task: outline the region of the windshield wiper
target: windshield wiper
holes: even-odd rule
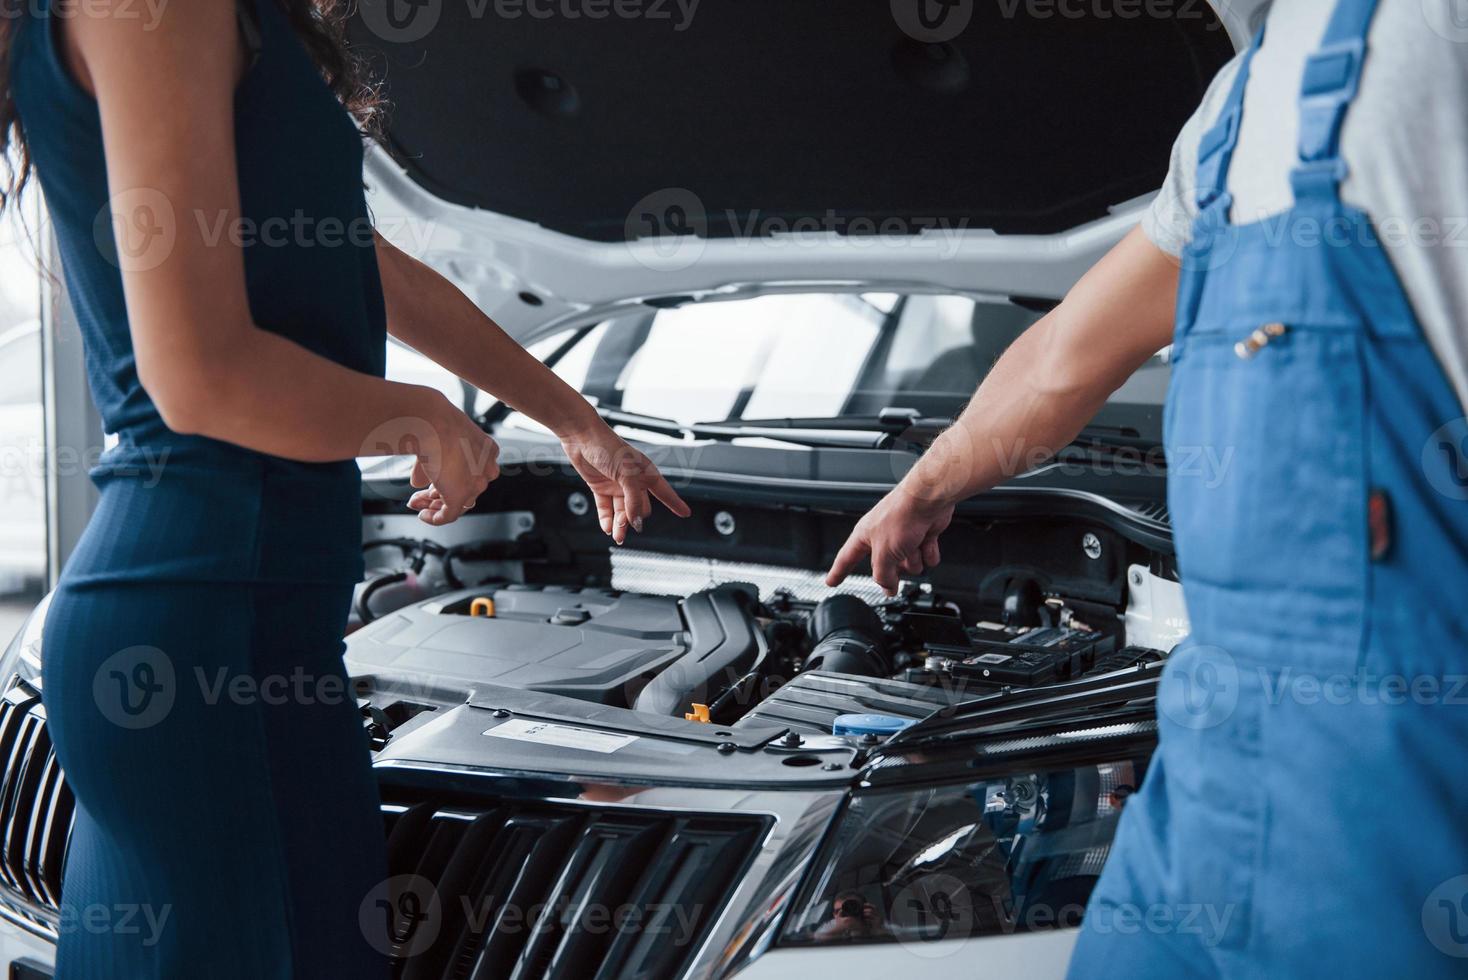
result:
[[[612,425],[621,425],[672,436],[681,436],[688,432],[688,426],[672,419],[600,406],[594,407],[602,419]]]
[[[611,424],[627,426],[665,435],[730,441],[742,438],[766,438],[815,447],[891,449],[925,447],[953,423],[950,417],[928,417],[911,408],[886,408],[874,415],[858,415],[758,418],[730,418],[714,421],[690,423],[608,407],[597,407],[598,414]],[[1060,451],[1072,452],[1149,454],[1159,450],[1155,440],[1143,437],[1135,428],[1091,424],[1083,428],[1074,441]]]
[[[1145,452],[1158,448],[1157,440],[1143,436],[1138,429],[1127,426],[1088,424],[1082,428],[1070,445],[1070,447],[1137,450]]]
[[[773,438],[793,438],[786,433],[845,433],[865,435],[872,448],[886,449],[901,448],[905,445],[924,447],[953,422],[950,417],[925,417],[917,409],[888,407],[873,415],[852,414],[831,416],[758,418],[730,418],[714,422],[698,423],[699,427],[721,429],[739,428],[747,434],[754,430]],[[850,446],[864,441],[856,438],[845,438],[841,443]],[[794,441],[805,441],[802,437],[796,436]]]
[[[861,419],[793,419],[754,420],[734,419],[715,422],[681,423],[675,420],[605,407],[597,407],[598,414],[609,423],[667,435],[726,441],[738,439],[763,438],[794,443],[810,447],[884,449],[892,448],[894,433],[888,429]]]
[[[756,418],[729,418],[700,424],[719,426],[753,426],[763,428],[790,428],[807,429],[814,428],[888,432],[894,434],[900,434],[920,422],[938,423],[944,425],[951,424],[951,419],[924,419],[916,409],[888,407],[873,415],[851,414],[832,416]]]

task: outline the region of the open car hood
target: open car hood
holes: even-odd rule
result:
[[[1153,5],[980,3],[958,0],[362,0],[349,32],[385,80],[390,152],[373,150],[367,169],[374,215],[385,235],[444,271],[522,341],[628,302],[786,285],[998,293],[1056,298],[1132,225],[1165,174],[1172,139],[1220,68],[1246,36],[1260,2],[1229,3],[1219,16],[1202,0]]]

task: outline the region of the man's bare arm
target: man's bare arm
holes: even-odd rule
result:
[[[917,574],[940,560],[938,537],[948,525],[957,502],[1019,474],[1025,466],[1068,445],[1116,389],[1145,361],[1171,341],[1179,266],[1135,229],[1084,275],[1061,304],[1022,334],[997,362],[954,425],[941,435],[897,487],[860,521],[838,555],[828,575],[828,584],[838,584],[870,555],[875,579],[891,595],[902,574]]]

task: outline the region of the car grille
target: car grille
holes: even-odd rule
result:
[[[0,776],[0,916],[39,934],[54,936],[61,895],[62,872],[75,809],[74,800],[52,748],[38,688],[18,677],[12,677],[0,702],[0,759],[5,764]]]
[[[490,800],[455,806],[401,800],[384,802],[391,878],[429,889],[441,913],[430,943],[419,942],[401,920],[391,925],[385,951],[392,955],[395,975],[406,980],[665,978],[678,975],[705,940],[727,898],[741,878],[767,826],[762,819],[605,806]],[[65,857],[76,804],[53,751],[38,688],[13,675],[0,704],[0,918],[55,940]]]
[[[395,975],[407,980],[662,978],[677,976],[702,944],[743,873],[766,827],[761,820],[607,807],[494,801],[469,807],[439,808],[429,804],[388,807],[390,881],[397,882],[391,938]],[[414,912],[433,935],[414,931]]]

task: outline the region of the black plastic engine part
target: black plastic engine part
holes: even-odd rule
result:
[[[1080,676],[1092,666],[1098,656],[1110,653],[1115,640],[1098,632],[1089,632],[1063,627],[1049,627],[1021,632],[983,627],[968,629],[970,649],[952,661],[949,668],[952,674],[986,684],[1033,686]]]
[[[384,589],[394,585],[406,584],[413,573],[405,569],[391,571],[365,581],[357,594],[354,605],[354,610],[362,625],[375,621],[379,614],[372,609],[372,598]],[[401,602],[395,608],[399,608],[408,602]]]
[[[815,609],[811,618],[811,631],[815,644],[806,659],[804,669],[879,677],[884,677],[893,673],[894,667],[886,652],[886,645],[882,622],[873,609],[865,602],[855,596],[840,594],[824,599]]]
[[[754,669],[767,653],[765,637],[754,617],[759,595],[753,586],[742,583],[729,583],[688,597],[681,603],[690,638],[689,650],[650,681],[638,695],[632,706],[635,710],[661,715],[681,716],[691,711],[693,703],[710,704]]]
[[[444,690],[468,692],[489,683],[625,707],[646,678],[689,651],[686,628],[676,598],[623,593],[602,589],[506,585],[444,594],[388,613],[347,637],[346,661],[353,676],[374,676],[422,684],[427,677]],[[478,598],[493,600],[493,616],[469,616],[471,602]]]
[[[1039,582],[1033,578],[1025,577],[1018,577],[1013,580],[1005,591],[1002,607],[1002,620],[1005,625],[1012,627],[1038,627],[1042,625],[1041,614],[1044,599]]]
[[[934,711],[962,701],[966,696],[962,684],[929,685],[822,671],[808,671],[800,674],[757,705],[733,726],[737,729],[783,727],[800,732],[830,734],[833,722],[839,715],[873,713],[917,720],[926,717]]]
[[[1166,654],[1156,649],[1134,646],[1127,646],[1110,653],[1097,657],[1088,674],[1101,674],[1149,663],[1160,662],[1166,658]]]

